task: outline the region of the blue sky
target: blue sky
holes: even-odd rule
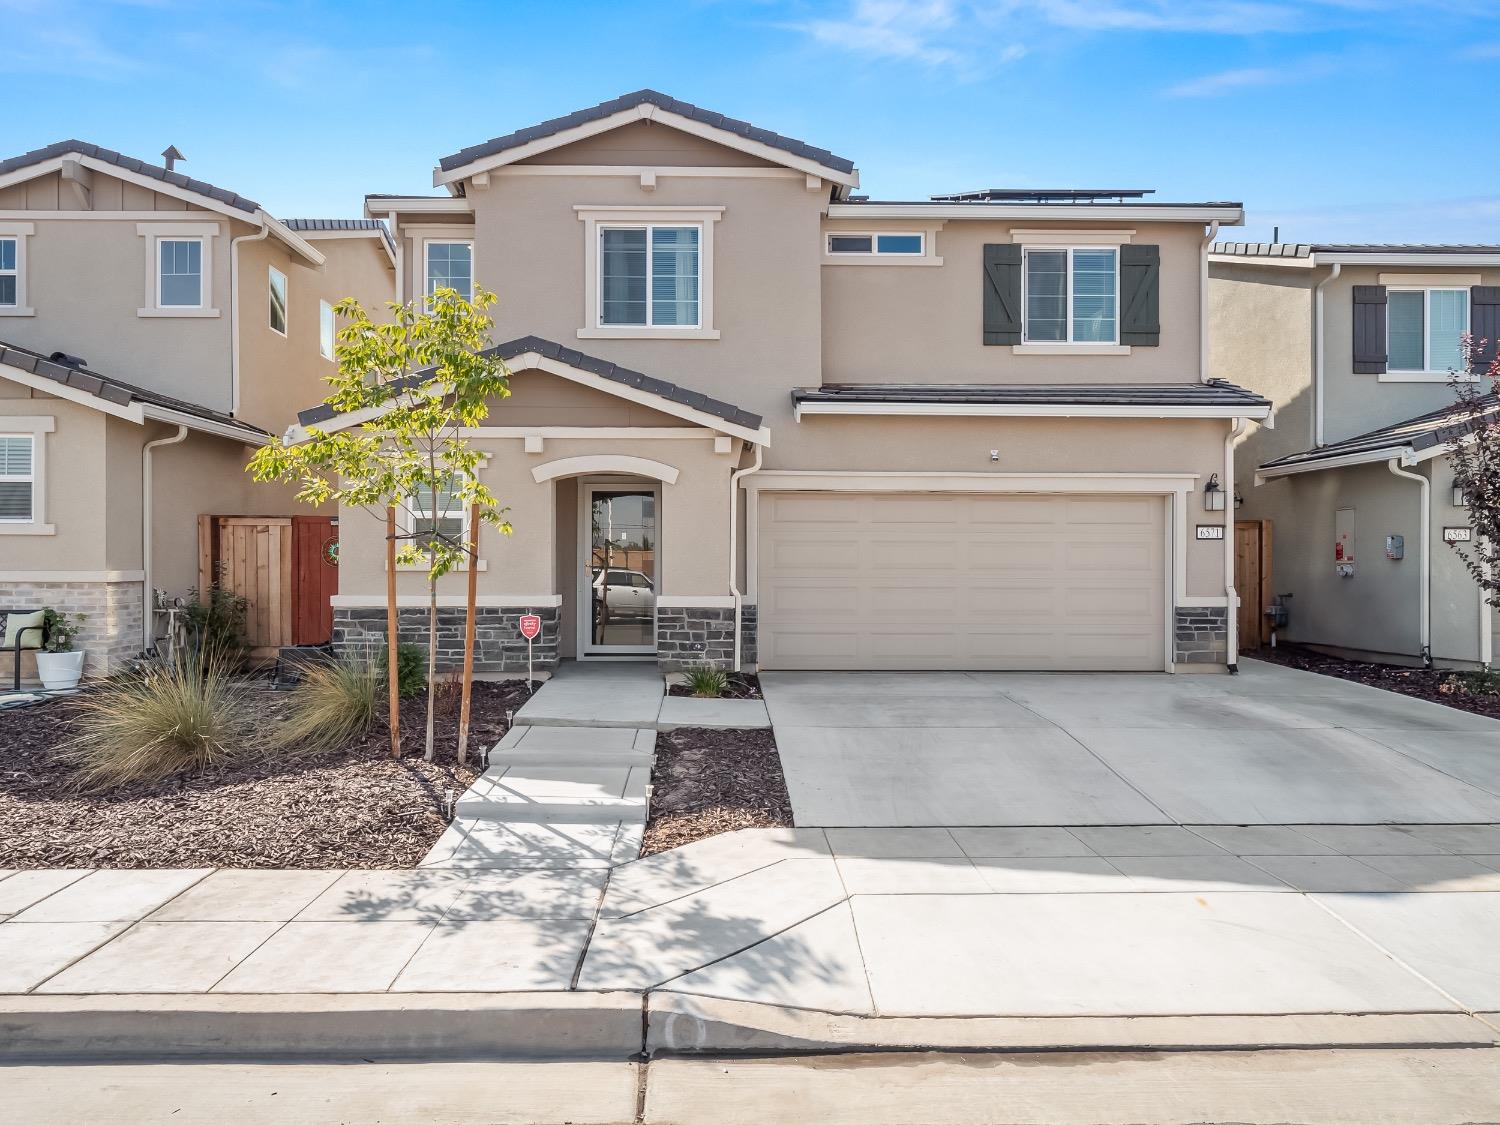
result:
[[[1500,150],[1493,141],[1500,76],[1500,4],[1493,0],[786,0],[547,3],[195,3],[190,0],[0,0],[0,36],[30,95],[0,120],[0,154],[9,155],[72,135],[150,159],[172,142],[190,158],[182,170],[257,199],[281,216],[357,215],[365,191],[428,192],[435,159],[471,143],[647,85],[832,149],[860,166],[864,189],[877,198],[910,198],[986,186],[1157,187],[1159,199],[1244,200],[1250,219],[1238,237],[1266,240],[1277,223],[1285,241],[1436,240],[1500,243]]]

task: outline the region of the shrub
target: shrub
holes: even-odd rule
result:
[[[88,615],[82,614],[71,615],[48,607],[44,613],[45,651],[56,653],[70,652],[74,650],[75,639]]]
[[[397,680],[398,694],[403,697],[414,695],[424,690],[426,685],[426,654],[424,648],[415,644],[397,643]],[[383,685],[388,675],[388,649],[383,645],[380,649],[377,665]]]
[[[720,698],[728,688],[728,675],[721,669],[711,666],[703,666],[689,670],[686,674],[686,681],[695,697],[706,698]]]
[[[171,665],[145,665],[136,671],[111,679],[76,700],[75,736],[62,749],[63,756],[77,768],[74,783],[78,788],[97,790],[204,770],[240,757],[258,747],[247,684],[236,680],[223,662],[183,660]]]
[[[214,584],[205,596],[195,588],[189,591],[189,600],[185,609],[192,631],[191,643],[200,653],[200,659],[205,666],[220,662],[232,671],[244,663],[249,651],[247,639],[247,599]]]
[[[279,747],[296,746],[311,753],[319,753],[339,747],[368,730],[376,714],[385,676],[367,661],[346,657],[338,660],[307,665],[301,683],[294,689],[288,718],[274,737]]]
[[[1500,694],[1500,672],[1486,668],[1460,673],[1457,677],[1465,692],[1472,695],[1489,695]]]

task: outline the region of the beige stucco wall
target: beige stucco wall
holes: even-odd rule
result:
[[[51,417],[55,430],[41,438],[41,456],[46,458],[44,519],[56,529],[52,535],[0,534],[0,572],[24,572],[48,570],[101,571],[109,568],[104,531],[109,507],[104,483],[107,479],[106,416],[96,411],[22,388],[0,379],[0,431],[5,430],[5,416]]]

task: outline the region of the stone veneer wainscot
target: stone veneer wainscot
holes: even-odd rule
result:
[[[66,581],[0,581],[0,611],[51,608],[71,616],[84,615],[85,619],[75,639],[75,647],[86,651],[86,674],[106,675],[122,668],[142,651],[144,615],[142,580]]]
[[[1227,610],[1222,607],[1176,607],[1175,612],[1174,645],[1174,662],[1186,664],[1227,664],[1228,649]]]
[[[559,658],[559,607],[489,607],[477,606],[474,670],[480,673],[526,673],[528,665],[528,643],[519,631],[519,617],[531,613],[542,619],[541,632],[532,644],[533,670],[537,673],[555,671]],[[386,644],[387,610],[383,607],[338,607],[334,608],[333,645],[338,652],[373,654]],[[466,609],[442,607],[438,611],[438,672],[462,669]],[[428,611],[426,607],[403,607],[398,610],[398,641],[419,646],[425,651],[428,639]]]

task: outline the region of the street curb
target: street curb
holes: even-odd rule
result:
[[[631,992],[554,992],[494,994],[377,994],[13,996],[0,999],[0,1062],[143,1058],[247,1059],[264,1058],[576,1058],[625,1060],[638,1056],[642,1043],[642,996]]]
[[[648,996],[647,1054],[703,1054],[952,1050],[982,1051],[1221,1050],[1236,1049],[1500,1047],[1500,1030],[1464,1013],[1030,1017],[888,1017],[824,1012],[657,990]]]

